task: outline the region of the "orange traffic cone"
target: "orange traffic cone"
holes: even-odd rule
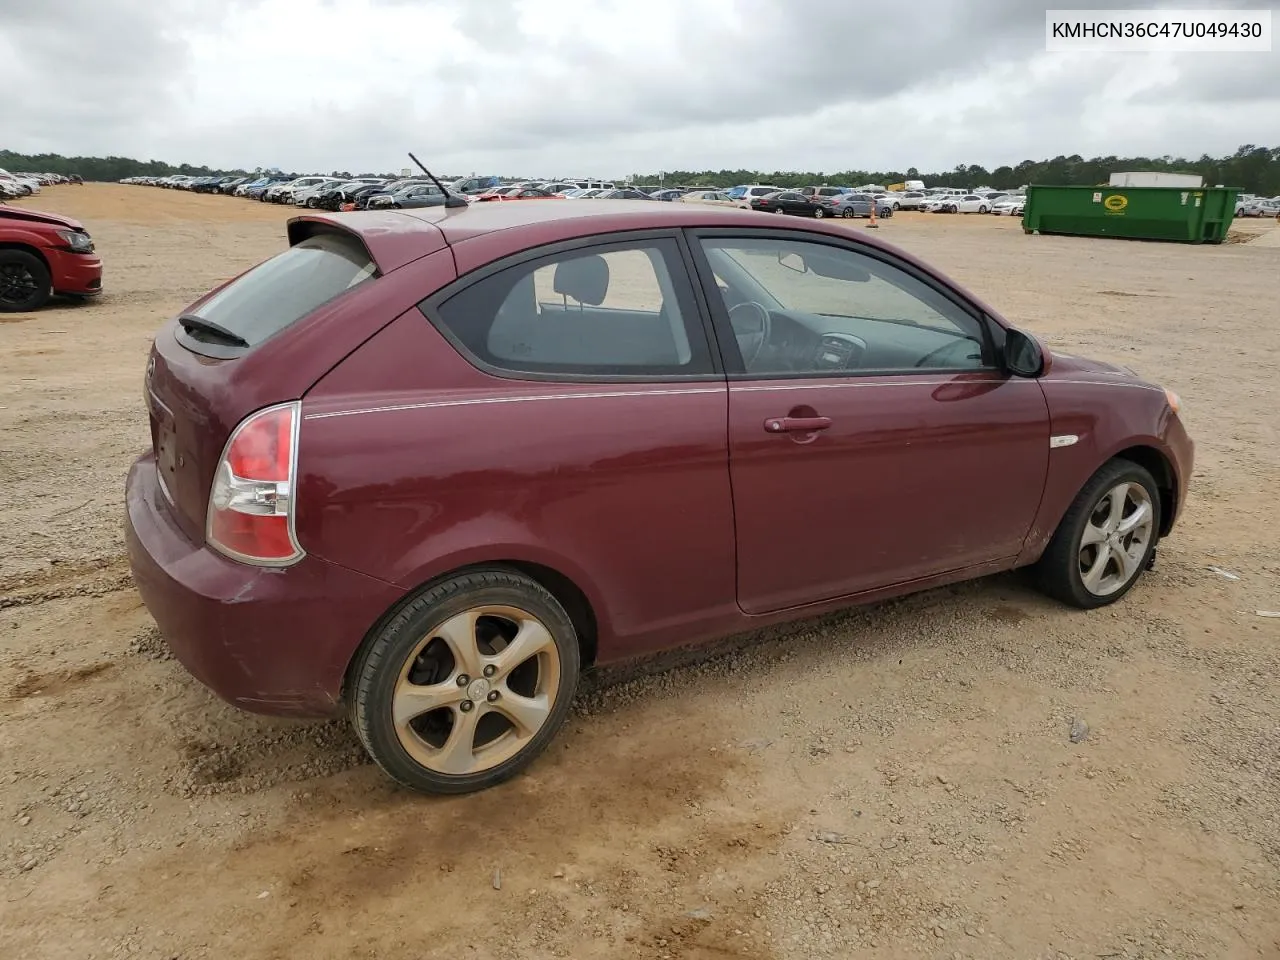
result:
[[[877,215],[878,199],[872,196],[870,207],[870,217],[869,222],[867,225],[868,228],[878,228]]]

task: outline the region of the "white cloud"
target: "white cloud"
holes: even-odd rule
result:
[[[1,145],[19,151],[152,157],[225,167],[262,165],[304,170],[388,170],[402,167],[409,149],[441,171],[620,175],[664,169],[946,169],[963,162],[991,166],[1065,154],[1226,154],[1245,142],[1266,142],[1269,130],[1258,118],[1280,116],[1280,59],[1272,55],[1052,55],[1044,52],[1043,11],[1020,0],[921,0],[897,17],[842,0],[434,0],[112,0],[76,0],[20,6],[0,1]]]

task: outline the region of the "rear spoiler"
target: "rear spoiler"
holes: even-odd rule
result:
[[[286,234],[290,247],[320,232],[339,232],[357,239],[364,247],[380,272],[384,275],[447,246],[443,233],[438,227],[418,217],[408,217],[395,210],[379,211],[355,211],[336,214],[311,213],[291,218],[287,221]]]

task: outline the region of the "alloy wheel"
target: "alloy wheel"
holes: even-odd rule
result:
[[[38,284],[32,272],[23,264],[0,264],[0,301],[15,306],[25,304],[32,300],[38,291]]]
[[[1149,493],[1142,485],[1126,481],[1116,484],[1099,499],[1091,512],[1083,530],[1077,556],[1081,580],[1086,590],[1098,597],[1109,596],[1127,586],[1140,572],[1144,557],[1154,532],[1154,510]]]
[[[546,626],[531,613],[513,606],[483,605],[451,617],[426,634],[405,661],[392,695],[392,722],[401,746],[417,763],[438,774],[465,775],[481,773],[511,759],[529,743],[548,720],[560,689],[560,665],[554,638]]]

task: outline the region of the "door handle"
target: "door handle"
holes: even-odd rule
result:
[[[764,422],[764,428],[766,432],[775,433],[808,433],[828,429],[832,424],[831,418],[820,416],[812,417],[784,417],[770,418]]]

